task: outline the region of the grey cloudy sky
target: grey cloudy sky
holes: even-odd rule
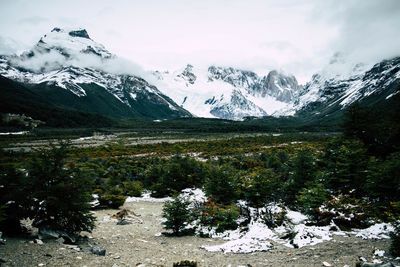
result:
[[[382,59],[400,55],[400,0],[273,0],[112,0],[94,0],[90,1],[78,0],[59,1],[51,0],[0,0],[0,53],[9,53],[29,48],[54,27],[81,27],[87,29],[92,39],[103,44],[113,53],[133,61],[147,69],[176,69],[187,63],[206,66],[212,64],[230,66],[262,72],[277,68],[296,75],[301,82],[305,82],[328,62],[335,52],[343,52],[350,61],[375,62]]]

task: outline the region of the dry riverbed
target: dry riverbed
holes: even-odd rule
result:
[[[371,263],[374,258],[387,262],[388,258],[373,256],[376,249],[388,251],[390,243],[388,239],[376,240],[372,239],[366,240],[353,236],[348,237],[340,236],[334,236],[333,240],[312,246],[295,249],[290,248],[274,243],[274,248],[268,251],[245,254],[225,254],[221,252],[208,252],[200,247],[204,245],[215,245],[224,243],[224,240],[188,236],[184,237],[167,237],[158,234],[163,231],[161,221],[162,203],[146,202],[127,202],[124,207],[134,211],[137,215],[133,224],[123,225],[117,225],[115,221],[109,218],[118,210],[96,210],[97,226],[86,241],[79,243],[77,247],[69,247],[52,240],[39,244],[28,242],[32,240],[13,238],[8,239],[5,245],[0,245],[0,258],[6,261],[0,266],[88,266],[171,266],[175,262],[183,260],[190,260],[197,261],[199,266],[259,266],[323,266],[324,261],[332,266],[354,266],[361,256],[365,258]],[[87,247],[96,245],[106,248],[106,256],[99,256],[81,250]]]

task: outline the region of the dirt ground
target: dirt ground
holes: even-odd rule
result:
[[[34,239],[9,238],[5,245],[0,245],[0,258],[6,262],[2,266],[15,266],[19,267],[26,266],[107,266],[111,267],[132,266],[171,266],[175,262],[183,260],[197,261],[199,266],[288,266],[324,266],[323,261],[335,266],[355,266],[360,255],[372,263],[374,250],[379,249],[388,251],[390,243],[388,239],[378,240],[364,240],[353,236],[349,237],[337,236],[331,241],[322,243],[314,246],[297,249],[292,249],[276,243],[273,250],[246,254],[225,254],[221,252],[209,252],[199,247],[206,245],[213,245],[225,243],[221,240],[191,236],[181,237],[166,237],[158,234],[162,232],[161,217],[163,203],[145,202],[130,202],[123,207],[132,210],[138,215],[135,223],[126,225],[117,225],[115,221],[108,219],[118,210],[96,210],[97,226],[86,241],[78,243],[78,247],[69,247],[64,244],[60,244],[53,240],[46,240],[41,245],[30,242]],[[97,245],[106,248],[106,256],[99,256],[81,250],[89,246]],[[381,258],[385,263],[389,260]]]

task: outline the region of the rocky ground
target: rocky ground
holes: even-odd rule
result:
[[[326,266],[354,266],[361,256],[370,262],[374,259],[374,253],[376,249],[388,251],[390,243],[389,239],[373,240],[364,240],[355,236],[345,237],[336,235],[332,241],[322,243],[314,246],[297,249],[288,248],[277,243],[272,250],[247,254],[225,254],[221,252],[209,252],[199,247],[206,245],[213,245],[225,243],[221,240],[191,236],[181,237],[168,237],[158,234],[163,231],[161,223],[161,213],[163,203],[145,202],[129,202],[123,207],[132,210],[137,213],[132,224],[119,225],[110,217],[118,210],[96,210],[97,226],[85,241],[81,241],[75,246],[70,246],[51,240],[44,240],[43,244],[31,243],[35,239],[8,238],[5,245],[0,245],[0,259],[5,261],[2,266],[88,266],[107,266],[111,267],[124,266],[171,266],[175,262],[186,260],[198,261],[198,266]],[[106,256],[100,256],[82,250],[90,246],[103,246],[106,250]],[[388,258],[375,256],[384,262],[388,262]]]

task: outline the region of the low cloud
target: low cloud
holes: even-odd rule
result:
[[[19,44],[15,41],[13,39],[7,38],[0,36],[0,55],[9,55],[17,53],[17,51],[21,48]]]
[[[349,61],[356,62],[373,63],[400,55],[400,1],[396,0],[368,1],[362,0],[340,1],[321,1],[316,9],[317,17],[328,21],[331,25],[335,25],[338,29],[338,36],[331,45],[334,51],[342,53],[345,58]]]
[[[27,57],[27,51],[19,57],[12,58],[11,60],[13,65],[19,66],[37,73],[43,72],[47,72],[60,69],[62,67],[66,67],[73,66],[83,68],[92,68],[114,74],[122,74],[139,76],[145,79],[151,76],[139,65],[124,58],[114,57],[106,59],[100,57],[96,55],[80,53],[73,55],[68,59],[57,51],[50,50],[52,51],[45,53],[38,53],[37,51],[33,57]]]
[[[37,25],[39,24],[48,22],[49,20],[46,18],[38,16],[31,16],[33,17],[28,17],[18,20],[18,23],[21,24]]]

